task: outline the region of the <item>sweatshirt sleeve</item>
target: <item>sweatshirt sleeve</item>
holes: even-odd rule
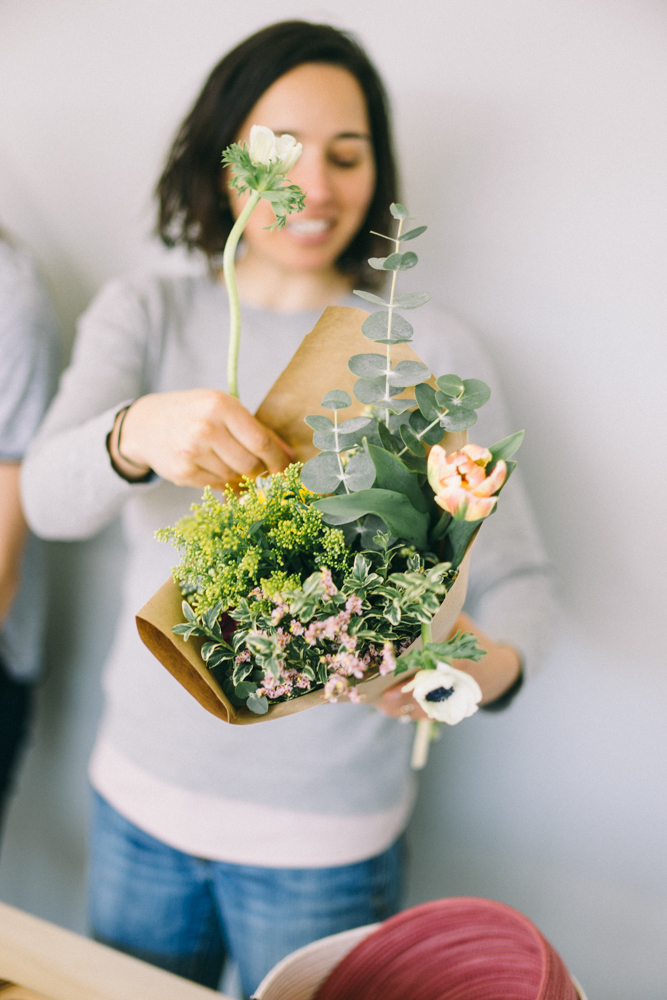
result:
[[[58,361],[58,331],[49,297],[32,260],[24,250],[13,247],[0,237],[0,462],[17,462],[21,460],[54,392]]]
[[[127,498],[139,491],[154,488],[154,483],[130,484],[114,471],[106,446],[106,439],[122,406],[151,390],[148,367],[150,323],[148,307],[130,283],[114,282],[105,288],[82,317],[71,364],[62,377],[60,387],[25,458],[22,473],[22,493],[27,519],[33,531],[44,538],[64,540],[84,539],[93,535],[111,521]]]
[[[502,491],[496,511],[483,522],[472,552],[468,591],[464,609],[493,639],[511,644],[521,656],[524,676],[529,677],[538,668],[548,651],[558,610],[553,591],[552,569],[542,544],[523,481],[520,450],[516,455],[519,465]],[[422,358],[436,375],[451,373],[463,378],[478,378],[488,383],[492,390],[491,400],[478,412],[478,422],[467,431],[470,442],[487,447],[522,427],[510,425],[498,377],[485,351],[469,330],[444,313],[438,314],[434,309],[427,333],[427,349]],[[451,365],[445,372],[444,363]]]

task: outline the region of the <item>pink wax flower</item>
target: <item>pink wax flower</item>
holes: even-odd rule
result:
[[[383,644],[382,657],[382,661],[379,668],[379,673],[383,676],[393,672],[396,667],[396,660],[394,654],[394,648],[392,642],[386,642]]]
[[[465,521],[476,521],[487,517],[495,508],[498,499],[494,495],[504,483],[507,475],[507,466],[503,460],[498,461],[490,475],[486,475],[486,467],[493,457],[488,449],[469,443],[459,451],[447,455],[439,444],[432,447],[428,457],[428,480],[435,494],[435,500],[443,509],[454,515],[464,513]]]

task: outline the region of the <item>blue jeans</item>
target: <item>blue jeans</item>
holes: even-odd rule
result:
[[[402,848],[400,840],[378,857],[354,864],[330,868],[277,869],[204,860],[167,846],[127,821],[96,793],[94,799],[89,888],[91,928],[96,939],[117,949],[209,987],[217,988],[227,954],[237,963],[244,993],[249,997],[272,966],[291,951],[321,937],[390,917],[398,910],[401,884]]]
[[[0,659],[0,829],[4,818],[4,813],[9,797],[20,754],[27,736],[33,697],[33,688],[31,684],[20,682],[12,678]]]

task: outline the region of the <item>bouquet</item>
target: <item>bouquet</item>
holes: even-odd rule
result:
[[[402,245],[419,237],[427,226],[403,229],[410,216],[403,204],[390,205],[397,232],[384,235],[392,246],[388,257],[369,259],[370,266],[391,276],[387,298],[360,289],[354,294],[379,308],[370,314],[341,307],[329,308],[275,384],[256,415],[292,446],[300,459],[280,474],[243,481],[237,494],[229,486],[221,499],[208,490],[189,515],[157,535],[178,547],[182,558],[170,581],[138,615],[139,633],[152,651],[207,708],[228,721],[245,723],[273,718],[328,701],[371,702],[401,676],[431,720],[453,724],[475,712],[482,693],[473,677],[451,666],[456,659],[479,660],[484,654],[471,633],[451,633],[464,599],[471,546],[482,521],[496,510],[499,494],[515,464],[511,459],[521,442],[523,431],[488,447],[467,443],[467,432],[491,394],[485,382],[452,374],[434,376],[410,348],[414,328],[402,314],[428,302],[428,294],[397,294],[398,275],[418,264],[417,254]],[[223,257],[231,314],[228,390],[238,395],[236,375],[240,333],[240,312],[234,274],[234,248],[258,198],[271,200],[278,225],[303,206],[303,194],[284,177],[300,153],[299,143],[254,126],[249,147],[233,145],[222,158],[233,170],[232,186],[251,194],[231,234]],[[416,761],[423,761],[433,724],[419,722]]]

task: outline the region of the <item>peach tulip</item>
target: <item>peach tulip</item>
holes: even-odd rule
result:
[[[435,500],[442,508],[454,516],[462,516],[467,521],[476,521],[487,517],[495,508],[498,499],[494,495],[504,483],[507,475],[507,466],[503,460],[498,461],[490,475],[486,475],[486,467],[493,457],[488,449],[469,443],[459,451],[447,455],[444,449],[438,445],[433,446],[428,456],[428,480],[435,494]]]

